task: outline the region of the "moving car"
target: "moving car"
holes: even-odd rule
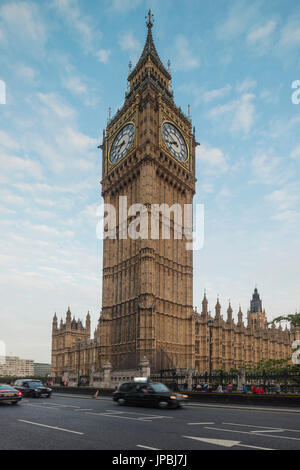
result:
[[[13,404],[14,405],[18,404],[19,402],[22,398],[22,393],[13,387],[9,385],[0,384],[0,402],[9,402]]]
[[[33,398],[45,397],[49,398],[50,397],[52,393],[52,389],[45,386],[43,384],[40,380],[34,379],[17,379],[14,384],[15,388],[21,392],[22,392],[23,396],[28,397],[35,397]]]
[[[161,383],[152,382],[148,382],[147,379],[135,379],[134,381],[122,383],[117,391],[113,392],[113,400],[121,405],[128,404],[150,406],[158,406],[161,408],[176,408],[181,407],[188,397],[188,395],[184,395],[179,393],[175,393],[169,390],[167,386]]]

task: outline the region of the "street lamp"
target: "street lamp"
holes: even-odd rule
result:
[[[78,362],[77,379],[77,385],[79,388],[80,384],[80,342],[81,338],[77,338],[78,350]]]
[[[209,376],[211,380],[212,368],[212,326],[214,322],[211,318],[207,323],[209,330]]]

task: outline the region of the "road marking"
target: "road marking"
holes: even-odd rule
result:
[[[125,419],[141,421],[144,421],[149,422],[150,420],[151,419],[142,418],[138,418],[122,416],[118,416],[114,414],[105,413],[87,412],[85,413],[88,414],[93,415],[104,416],[114,418]]]
[[[252,431],[250,432],[256,434],[260,433],[273,432],[284,432],[284,429],[271,429],[273,430],[268,429],[266,430],[260,430]]]
[[[44,409],[48,408],[49,409],[55,410],[56,409],[50,406],[37,405],[33,404],[25,403],[24,406],[39,407]]]
[[[221,424],[224,424],[236,426],[251,427],[263,429],[271,430],[272,432],[278,430],[288,431],[295,432],[300,432],[299,428],[298,430],[285,428],[275,428],[267,426],[248,425],[246,424],[230,423],[224,422]]]
[[[144,448],[150,450],[162,450],[157,448],[141,445],[138,445],[137,443],[137,447]]]
[[[70,405],[66,405],[62,404],[54,403],[41,402],[41,404],[47,404],[54,407],[54,406],[56,407],[73,408],[78,408],[79,410],[80,406]]]
[[[195,440],[200,441],[211,444],[227,447],[233,447],[235,446],[244,447],[262,450],[274,450],[274,449],[258,447],[259,446],[253,446],[241,444],[240,441],[225,440],[204,438],[192,436],[182,436],[182,437]]]
[[[238,430],[238,431],[221,428],[205,427],[206,429],[217,430],[225,432],[240,433],[251,435],[253,435],[262,436],[256,431],[250,431],[252,432],[242,431]],[[279,436],[267,434],[263,434],[263,437],[273,437],[279,439],[287,439],[300,441],[300,438],[291,437],[283,436]],[[268,432],[270,431],[265,431]]]
[[[204,438],[192,436],[182,436],[182,437],[194,440],[201,441],[206,443],[213,444],[226,447],[232,447],[237,445],[240,441],[225,440],[215,439]]]
[[[90,411],[93,409],[90,408],[86,409],[82,409],[81,408],[77,409],[74,409],[74,411]]]
[[[174,419],[174,417],[172,416],[159,415],[153,414],[149,414],[138,412],[123,411],[113,410],[104,410],[110,413],[111,412],[123,414],[125,413],[128,414],[134,414],[138,415],[147,416],[153,418],[161,418]]]
[[[51,426],[39,423],[28,421],[20,419],[17,420],[25,423],[34,425],[48,428],[61,431],[72,433],[80,435],[83,435],[84,433],[71,430],[66,429],[53,426]]]
[[[213,422],[193,422],[189,423],[186,424],[190,425],[207,425],[211,424],[209,425],[216,424]]]

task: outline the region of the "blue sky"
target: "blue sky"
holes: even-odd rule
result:
[[[257,283],[269,319],[281,313],[292,313],[300,307],[300,212],[299,208],[300,142],[300,105],[292,103],[292,83],[300,78],[300,4],[283,0],[265,1],[138,0],[9,0],[0,2],[0,80],[6,84],[6,104],[0,104],[0,298],[0,339],[6,343],[7,353],[46,362],[50,361],[51,322],[54,312],[63,317],[69,304],[76,318],[84,318],[89,309],[95,329],[101,306],[101,244],[96,235],[96,209],[101,200],[100,186],[101,172],[99,144],[106,123],[108,106],[115,112],[124,102],[129,60],[136,62],[141,54],[146,36],[145,16],[150,6],[155,18],[153,33],[156,47],[163,62],[171,61],[175,103],[185,111],[190,103],[197,140],[202,144],[197,149],[197,194],[194,202],[205,204],[205,243],[203,249],[195,254],[194,304],[200,307],[205,287],[211,311],[219,294],[224,317],[230,297],[235,319],[240,303],[245,317],[252,291]]]

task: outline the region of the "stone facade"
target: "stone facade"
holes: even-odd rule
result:
[[[78,376],[90,376],[110,363],[114,370],[135,370],[144,356],[149,360],[152,371],[175,368],[196,369],[200,372],[210,369],[228,369],[256,363],[262,358],[282,358],[291,356],[291,340],[289,332],[267,327],[265,314],[256,298],[252,302],[245,327],[240,310],[237,324],[233,323],[231,306],[227,312],[227,319],[223,321],[219,301],[216,306],[216,314],[213,319],[208,311],[206,296],[203,301],[202,313],[198,314],[193,307],[193,252],[186,249],[187,236],[184,232],[180,238],[182,227],[171,210],[171,217],[167,218],[159,211],[158,216],[159,237],[155,239],[148,234],[134,238],[127,235],[134,218],[132,213],[125,211],[126,217],[122,219],[124,197],[128,208],[135,204],[141,204],[140,214],[151,225],[153,204],[171,207],[176,204],[184,211],[187,205],[192,206],[196,183],[195,174],[195,151],[197,144],[190,117],[185,115],[174,103],[170,67],[165,68],[156,51],[152,35],[152,18],[149,11],[147,38],[143,52],[134,69],[130,70],[124,105],[108,123],[102,142],[102,196],[105,203],[113,206],[116,216],[115,224],[106,229],[103,244],[103,286],[102,309],[94,337],[90,338],[90,319],[88,314],[84,328],[80,321],[71,320],[71,311],[67,312],[66,322],[61,321],[58,328],[56,314],[53,320],[52,341],[52,375],[61,377],[68,371]],[[186,158],[181,158],[172,152],[163,134],[163,127],[167,122],[176,128],[186,148]],[[129,148],[119,160],[110,158],[116,141],[126,127],[134,128],[134,136]],[[169,239],[162,238],[163,230],[170,231]],[[126,137],[118,141],[120,148],[127,141]]]

